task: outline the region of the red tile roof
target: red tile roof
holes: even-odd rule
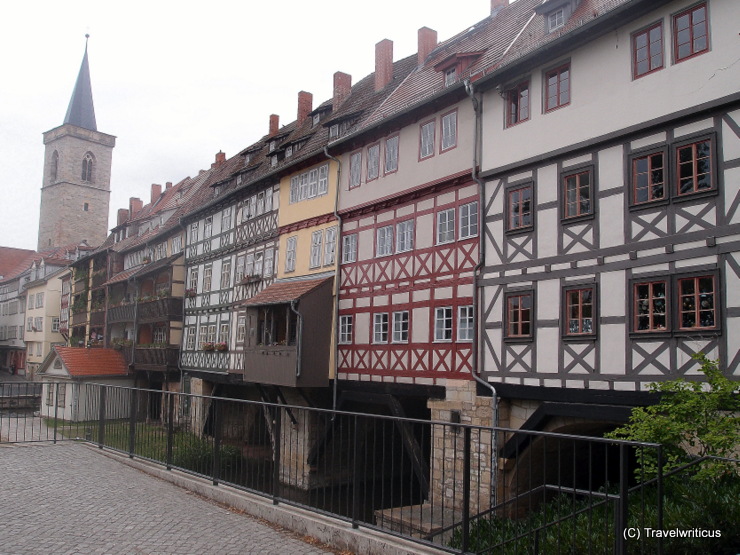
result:
[[[9,247],[0,247],[0,279],[6,279],[11,278],[28,269],[37,255],[36,251],[30,250],[13,248]]]
[[[129,375],[128,367],[123,355],[120,351],[107,348],[98,348],[88,349],[76,347],[67,347],[55,346],[54,349],[70,374],[73,378],[96,377],[123,377]]]
[[[334,279],[332,277],[316,279],[288,281],[278,282],[271,285],[256,295],[243,302],[242,306],[255,306],[286,303],[299,299],[314,289],[328,281]]]

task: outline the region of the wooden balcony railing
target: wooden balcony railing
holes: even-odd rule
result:
[[[137,368],[166,371],[167,367],[176,368],[178,364],[179,348],[175,347],[146,347],[136,346],[134,357],[134,361]]]
[[[138,305],[138,320],[141,322],[146,322],[168,320],[181,320],[183,309],[183,298],[167,297],[140,302]]]
[[[129,322],[133,322],[135,312],[135,308],[133,304],[127,304],[113,307],[108,310],[108,323]]]

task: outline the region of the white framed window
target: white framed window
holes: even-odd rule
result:
[[[452,340],[453,312],[452,307],[436,307],[435,312],[434,341],[439,342],[446,342]]]
[[[156,326],[153,331],[153,334],[152,338],[154,343],[162,344],[166,342],[166,326]]]
[[[204,238],[210,238],[212,235],[213,220],[213,216],[209,216],[205,219],[204,224],[204,235],[203,233]]]
[[[300,198],[299,189],[299,185],[300,181],[298,176],[294,176],[291,178],[290,191],[290,197],[289,201],[291,205],[294,203],[299,202]]]
[[[322,247],[323,237],[323,231],[315,231],[312,233],[311,242],[310,255],[309,268],[318,268],[321,264]]]
[[[265,250],[264,257],[263,277],[268,278],[272,276],[274,271],[274,251],[271,247]]]
[[[232,207],[230,206],[224,209],[222,213],[221,220],[221,231],[225,231],[231,228],[232,216]]]
[[[388,313],[376,313],[373,318],[373,342],[377,344],[388,343],[388,326],[389,324]]]
[[[258,276],[262,276],[263,272],[264,264],[264,253],[255,253],[254,257],[253,266],[253,274],[251,275]]]
[[[43,317],[35,317],[33,326],[34,324],[35,331],[42,332],[43,330]]]
[[[299,186],[299,199],[304,200],[308,197],[309,183],[309,177],[308,173],[304,173],[299,176],[300,183]]]
[[[453,84],[457,81],[457,74],[456,67],[452,67],[445,71],[444,81],[445,87],[451,86]]]
[[[188,283],[188,288],[193,290],[197,290],[198,285],[199,271],[198,267],[193,267],[190,272]]]
[[[335,227],[326,229],[325,235],[324,256],[324,264],[325,266],[334,264],[336,259],[336,240],[337,228]]]
[[[349,187],[352,188],[360,186],[361,182],[361,177],[362,153],[358,151],[358,152],[353,153],[350,157]]]
[[[459,341],[472,341],[473,339],[474,328],[473,311],[473,305],[467,305],[458,307],[458,316],[457,339]]]
[[[462,239],[477,236],[478,234],[478,201],[470,203],[460,206],[460,229],[459,238]]]
[[[195,342],[196,330],[195,326],[191,326],[187,328],[186,337],[186,343],[185,348],[190,351],[195,350]]]
[[[367,181],[370,181],[379,178],[380,150],[380,145],[377,143],[367,148]]]
[[[209,265],[204,266],[203,283],[203,292],[207,292],[211,291],[212,287],[212,267],[213,266]]]
[[[256,214],[259,215],[263,214],[265,210],[265,196],[264,192],[261,192],[256,195]]]
[[[199,346],[202,347],[204,343],[208,342],[207,341],[208,335],[208,325],[207,323],[203,323],[200,327],[199,336]]]
[[[435,131],[435,121],[432,120],[422,125],[420,129],[420,151],[419,158],[424,158],[432,156],[434,153]]]
[[[295,271],[296,258],[297,244],[297,236],[292,236],[287,239],[286,244],[285,272],[291,272]]]
[[[60,323],[60,318],[58,317],[53,317],[52,320],[52,327],[51,331],[55,333],[59,333]]]
[[[290,145],[286,147],[285,152],[285,157],[287,158],[292,156],[293,152],[293,147],[294,146]]]
[[[270,188],[265,191],[265,213],[271,212],[273,209],[273,190]]]
[[[318,168],[318,195],[323,195],[327,194],[328,190],[328,171],[330,165],[326,164]]]
[[[549,14],[548,15],[548,27],[549,33],[559,28],[564,26],[565,22],[565,18],[564,9],[561,8]]]
[[[318,169],[313,169],[308,172],[308,187],[307,198],[313,198],[317,196],[318,192]]]
[[[255,257],[254,253],[248,253],[246,257],[245,276],[252,276],[256,274],[255,269]]]
[[[376,244],[376,256],[385,256],[393,254],[393,227],[389,225],[377,229],[376,236],[377,237]]]
[[[449,243],[455,240],[455,209],[453,208],[448,209],[437,212],[437,232],[436,234],[437,244]]]
[[[216,339],[216,324],[214,323],[208,325],[207,340],[207,342],[214,343],[215,343]]]
[[[226,289],[230,287],[231,273],[231,259],[229,258],[222,261],[221,272],[221,278],[220,289]]]
[[[348,235],[344,235],[342,239],[342,263],[351,263],[356,262],[357,258],[357,242],[358,238],[357,234],[352,234]]]
[[[36,294],[36,308],[42,308],[44,303],[44,292],[40,292]]]
[[[329,131],[329,137],[330,139],[337,138],[339,134],[339,126],[338,124],[334,124],[330,126]]]
[[[352,343],[353,335],[353,315],[342,315],[339,319],[339,344],[348,344]]]
[[[218,343],[224,343],[228,344],[229,340],[229,322],[222,322],[219,326]]]
[[[408,221],[401,222],[396,225],[396,252],[403,252],[412,250],[414,243],[414,220],[406,220]]]
[[[398,168],[399,138],[398,134],[388,138],[385,140],[385,167],[384,169],[385,173],[395,172]]]
[[[244,279],[245,269],[245,254],[241,254],[236,257],[235,278],[236,285]]]
[[[242,344],[245,340],[246,336],[246,316],[240,315],[237,320],[237,329],[236,340],[238,344]]]
[[[190,227],[190,234],[189,243],[193,243],[198,241],[199,239],[199,226],[198,222],[193,222]]]
[[[409,335],[409,311],[403,310],[405,311],[398,311],[393,313],[393,324],[392,339],[393,343],[407,343]]]
[[[442,129],[441,146],[442,151],[455,147],[457,138],[457,111],[454,111],[442,116],[441,125]]]
[[[182,250],[182,237],[178,235],[172,238],[171,247],[173,255],[176,254],[180,253]]]

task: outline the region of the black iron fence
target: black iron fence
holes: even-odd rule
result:
[[[274,502],[301,506],[351,522],[354,527],[370,527],[456,552],[533,553],[560,552],[620,553],[661,552],[661,541],[633,535],[632,528],[663,528],[663,477],[641,480],[635,470],[643,456],[662,457],[658,445],[561,434],[504,429],[318,409],[300,406],[112,386],[58,382],[39,384],[0,384],[0,434],[2,441],[19,442],[80,440],[158,463],[270,498]]]

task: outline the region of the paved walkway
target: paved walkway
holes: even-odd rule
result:
[[[178,487],[115,461],[79,444],[0,445],[0,555],[53,554],[126,554],[178,554],[189,555],[212,554],[302,554],[336,553],[305,542],[294,534],[270,526],[249,516],[228,510]]]

